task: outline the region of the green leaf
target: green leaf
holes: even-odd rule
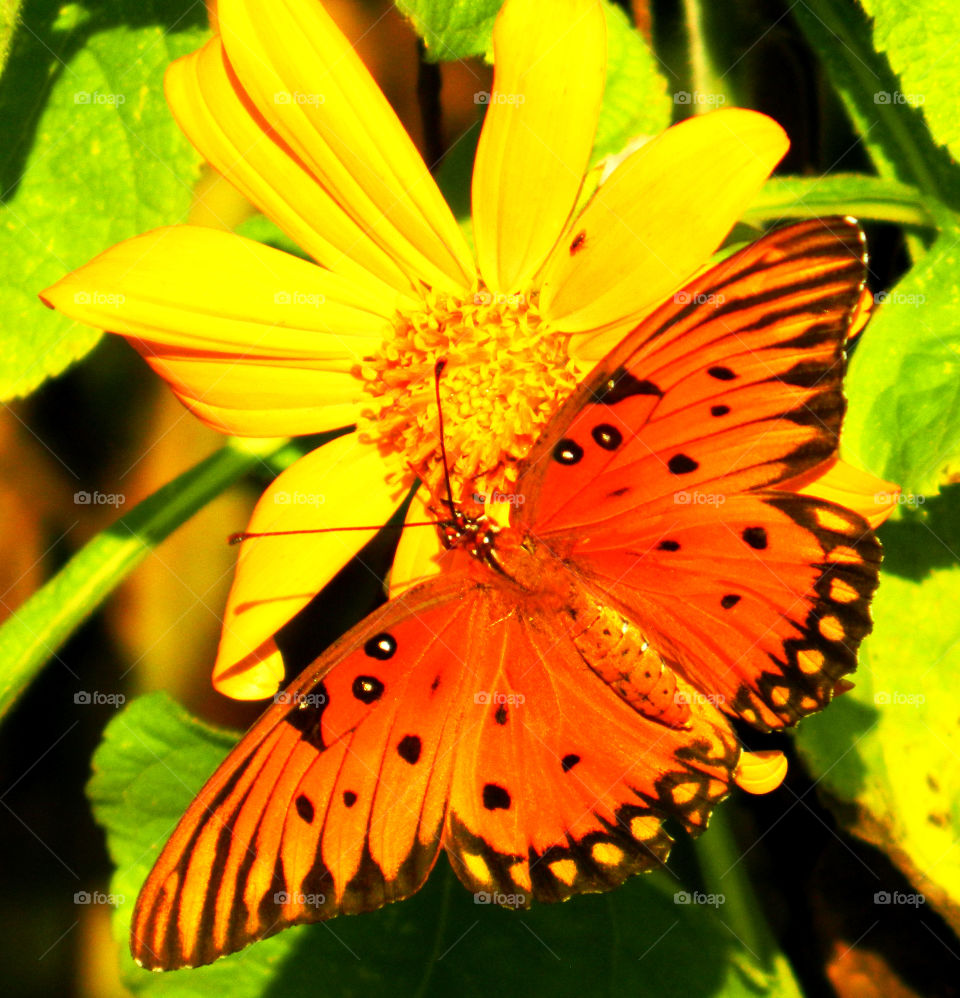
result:
[[[775,177],[768,180],[742,218],[743,223],[755,225],[799,218],[816,218],[828,215],[851,215],[861,220],[884,221],[913,227],[934,228],[936,223],[934,215],[927,207],[922,192],[916,188],[896,181],[864,174],[833,174],[821,177]]]
[[[123,945],[123,978],[135,993],[156,996],[197,996],[215,993],[222,998],[252,998],[263,995],[316,996],[319,981],[326,998],[374,993],[481,996],[488,994],[497,968],[523,968],[523,992],[534,998],[576,998],[595,993],[600,980],[605,992],[641,995],[692,994],[703,996],[797,996],[799,992],[783,956],[774,952],[765,965],[729,929],[723,905],[675,903],[677,883],[664,873],[636,878],[610,894],[579,897],[559,906],[538,905],[528,912],[513,912],[479,903],[457,883],[443,858],[422,891],[409,899],[376,912],[289,930],[205,968],[156,975],[135,968],[125,946],[135,896],[163,842],[203,781],[229,750],[231,737],[196,722],[161,693],[134,701],[109,724],[94,760],[94,775],[87,790],[98,820],[107,831],[108,847],[117,867],[111,893],[123,896],[114,924]]]
[[[820,56],[838,94],[877,170],[882,176],[915,186],[945,203],[960,207],[960,172],[944,150],[938,148],[931,137],[919,108],[895,100],[893,94],[904,92],[904,88],[886,58],[872,49],[869,21],[859,5],[843,0],[807,0],[790,8],[815,53]],[[948,114],[954,100],[944,110]]]
[[[873,36],[874,48],[888,57],[892,69],[899,75],[903,90],[890,94],[890,99],[919,108],[936,142],[949,147],[955,159],[960,159],[960,119],[956,113],[957,96],[960,85],[960,65],[956,59],[957,29],[957,7],[954,0],[862,0],[863,7],[874,20]]]
[[[249,441],[236,439],[147,498],[79,550],[61,570],[0,625],[0,717],[7,712],[32,679],[75,630],[152,549],[203,506],[247,472],[269,461],[274,468],[286,466],[302,453],[298,447],[277,441]]]
[[[960,456],[960,282],[957,243],[960,238],[960,221],[943,220],[941,233],[931,249],[900,283],[882,296],[881,302],[855,350],[845,386],[850,405],[842,440],[847,459],[899,484],[907,494],[920,495],[936,491]]]
[[[101,333],[75,324],[40,305],[38,292],[115,242],[156,226],[181,220],[188,208],[199,162],[167,110],[162,87],[163,72],[172,59],[199,46],[205,37],[203,5],[187,0],[98,0],[84,5],[53,0],[30,0],[21,11],[22,26],[17,30],[0,89],[0,185],[5,202],[0,211],[0,311],[4,316],[3,349],[0,353],[0,399],[23,395],[89,351]]]
[[[840,819],[856,834],[881,848],[960,934],[960,853],[955,846],[960,832],[960,710],[956,678],[960,670],[960,618],[953,612],[935,612],[934,608],[954,608],[960,603],[960,488],[952,486],[908,516],[885,525],[881,533],[885,551],[884,579],[873,604],[875,627],[861,651],[855,689],[834,702],[827,711],[804,721],[797,734],[798,748]],[[862,906],[881,917],[886,910],[865,896]]]
[[[594,160],[621,151],[630,138],[657,134],[670,124],[673,104],[667,93],[667,83],[657,68],[655,57],[643,37],[633,28],[624,12],[614,5],[606,2],[608,58],[606,86],[598,124],[593,156]]]
[[[435,61],[450,61],[476,56],[490,56],[492,47],[492,34],[494,22],[504,0],[395,0],[397,8],[410,19],[416,32],[423,39],[428,59]]]

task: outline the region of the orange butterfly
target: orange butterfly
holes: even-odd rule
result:
[[[647,319],[603,361],[556,415],[520,468],[509,528],[498,528],[469,500],[445,512],[443,571],[372,614],[320,657],[271,705],[200,791],[161,854],[137,900],[131,950],[140,964],[154,969],[201,965],[293,924],[375,909],[419,890],[443,847],[466,888],[515,907],[613,888],[630,875],[662,864],[672,843],[661,822],[674,817],[695,835],[729,789],[740,751],[727,715],[737,715],[763,730],[785,726],[827,704],[870,626],[868,606],[877,584],[880,547],[864,518],[842,506],[776,488],[835,456],[844,407],[841,389],[846,335],[865,280],[865,240],[852,219],[798,223],[770,234],[697,278]]]

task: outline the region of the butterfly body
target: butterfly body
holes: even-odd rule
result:
[[[130,940],[135,957],[145,966],[162,969],[203,964],[287,926],[376,908],[419,889],[443,848],[462,883],[492,902],[514,908],[614,887],[632,874],[662,864],[672,843],[662,824],[669,817],[696,835],[730,787],[740,750],[728,716],[738,716],[762,730],[786,726],[827,704],[869,627],[868,605],[877,583],[880,546],[858,513],[792,491],[788,485],[836,456],[843,405],[841,389],[846,335],[864,283],[863,235],[849,219],[804,222],[770,234],[698,278],[628,335],[563,406],[519,468],[509,526],[499,526],[468,503],[443,502],[440,573],[380,608],[331,647],[278,697],[205,785],[166,844],[137,901]]]

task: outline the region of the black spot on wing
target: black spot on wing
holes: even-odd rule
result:
[[[667,463],[668,468],[672,474],[677,475],[687,474],[691,473],[699,468],[699,463],[687,455],[681,453],[672,456]]]
[[[315,815],[315,810],[313,804],[306,795],[300,794],[296,799],[295,804],[296,810],[299,816],[309,825],[313,822]]]
[[[763,550],[767,548],[768,544],[768,537],[767,532],[764,527],[755,526],[745,528],[742,533],[742,537],[745,543],[752,548],[756,550]]]
[[[510,809],[512,802],[510,795],[505,788],[497,784],[492,783],[488,783],[484,785],[482,792],[482,801],[484,806],[487,810]]]
[[[416,764],[420,757],[422,749],[422,744],[421,740],[418,736],[407,734],[399,743],[397,747],[397,751],[401,758],[411,765]]]
[[[565,465],[575,465],[582,459],[584,454],[583,449],[580,445],[571,439],[566,438],[559,441],[555,446],[553,452],[553,458],[559,463]]]
[[[581,757],[573,752],[564,756],[561,761],[561,766],[564,773],[568,772],[581,761]]]
[[[380,660],[387,660],[393,657],[397,649],[397,643],[395,638],[388,633],[384,632],[374,636],[365,643],[364,650],[367,656]]]
[[[360,675],[355,678],[352,687],[353,696],[358,700],[366,704],[372,704],[381,698],[385,688],[383,682],[375,676],[369,675]]]

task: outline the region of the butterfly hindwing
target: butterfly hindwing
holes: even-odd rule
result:
[[[557,902],[578,893],[611,889],[631,874],[662,864],[672,843],[661,822],[673,817],[695,834],[703,829],[713,807],[728,791],[740,750],[724,718],[709,704],[687,693],[693,708],[683,722],[671,727],[640,713],[595,674],[574,641],[572,618],[552,616],[535,606],[517,614],[492,598],[485,611],[500,620],[484,644],[473,644],[474,653],[491,659],[482,674],[492,677],[493,688],[482,691],[482,704],[467,707],[472,723],[466,724],[457,750],[444,842],[457,875],[469,889],[505,905],[524,907],[532,899]]]

